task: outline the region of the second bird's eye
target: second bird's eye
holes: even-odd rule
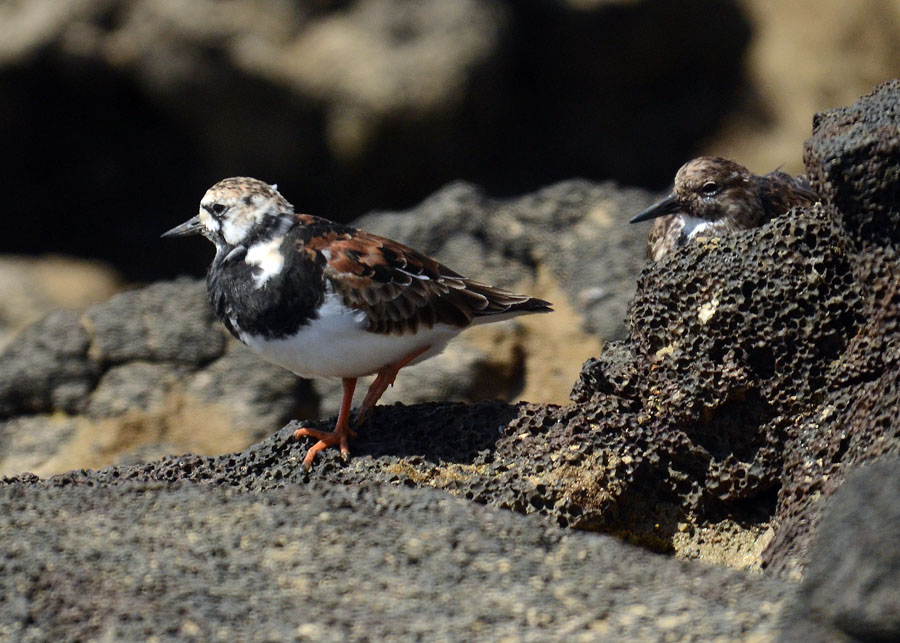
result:
[[[701,192],[706,196],[712,196],[716,194],[718,190],[718,186],[715,182],[709,181],[704,184],[701,188]]]
[[[217,215],[224,213],[227,208],[224,204],[218,203],[214,203],[211,209],[213,213]]]

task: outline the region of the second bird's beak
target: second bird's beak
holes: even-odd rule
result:
[[[682,207],[680,202],[673,192],[665,198],[645,209],[630,219],[628,223],[637,223],[676,213],[681,211]]]
[[[198,216],[194,216],[194,217],[162,234],[160,238],[180,237],[201,234],[203,229]]]

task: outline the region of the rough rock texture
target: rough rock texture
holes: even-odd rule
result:
[[[853,105],[816,115],[813,121],[814,134],[805,144],[804,157],[810,180],[829,196],[828,203],[840,217],[855,241],[865,248],[860,260],[866,264],[873,260],[867,256],[867,244],[874,244],[876,248],[895,249],[900,242],[900,106],[897,102],[900,80],[894,80],[882,85]]]
[[[568,406],[495,402],[378,406],[356,440],[349,463],[329,449],[308,473],[299,464],[308,445],[292,439],[293,424],[242,452],[219,456],[171,456],[143,464],[71,471],[43,481],[26,473],[0,483],[0,535],[7,546],[0,562],[0,627],[12,637],[39,640],[72,631],[83,637],[138,638],[151,635],[243,638],[252,615],[259,615],[258,638],[404,636],[445,630],[460,638],[513,636],[528,639],[772,637],[790,584],[652,557],[597,535],[562,531],[560,527],[609,532],[654,549],[796,578],[808,563],[808,578],[785,620],[785,636],[891,641],[897,633],[896,461],[875,462],[900,452],[900,260],[898,256],[900,137],[900,80],[881,85],[853,106],[818,115],[805,151],[807,171],[823,203],[778,217],[761,228],[695,242],[644,269],[627,313],[628,334],[585,363]],[[80,319],[70,312],[51,315],[12,344],[16,378],[0,381],[0,406],[27,432],[78,430],[45,413],[121,413],[116,387],[150,407],[173,381],[223,399],[236,369],[221,365],[219,389],[191,365],[219,366],[231,346],[213,332],[200,285],[182,281],[122,295]],[[549,246],[546,257],[533,256],[526,237],[493,234],[485,223],[474,236],[498,245],[498,254],[566,262],[564,242],[552,247],[553,232],[532,224]],[[441,195],[448,212],[479,200],[472,188],[457,185]],[[184,331],[170,340],[147,321],[156,312],[176,318]],[[495,204],[487,219],[515,232],[515,217],[503,222],[507,203]],[[875,463],[841,494],[833,493],[856,468]],[[563,291],[562,303],[585,288],[575,275]],[[497,508],[544,516],[544,521],[497,512]],[[436,487],[458,499],[406,487]],[[462,226],[461,257],[472,249]],[[391,228],[387,216],[369,222]],[[126,387],[135,377],[151,385]]]
[[[857,306],[861,320],[838,359],[828,365],[829,386],[819,392],[821,403],[795,422],[789,438],[783,489],[780,495],[778,515],[782,523],[779,536],[767,553],[767,560],[778,569],[789,568],[791,559],[801,555],[820,513],[823,501],[841,482],[847,471],[861,464],[900,451],[900,429],[896,420],[900,411],[900,212],[900,79],[883,84],[851,106],[816,115],[813,136],[806,143],[804,157],[811,180],[825,197],[826,213],[839,223],[851,248],[850,265],[860,300]]]
[[[171,250],[165,262],[145,241],[192,215],[205,188],[225,176],[250,175],[279,184],[299,207],[346,222],[374,208],[404,208],[461,176],[486,187],[491,194],[521,194],[576,175],[663,187],[697,142],[714,130],[741,78],[740,62],[751,31],[734,1],[700,0],[686,4],[651,1],[389,0],[195,0],[187,3],[155,0],[24,0],[0,5],[0,136],[7,143],[0,151],[7,186],[6,215],[17,222],[0,239],[0,248],[20,252],[58,251],[108,259],[130,279],[148,281],[203,269],[195,245]]]
[[[0,472],[11,474],[27,470],[44,474],[75,468],[101,466],[115,462],[143,461],[174,452],[218,453],[242,447],[304,411],[315,411],[315,400],[305,383],[278,368],[260,361],[227,336],[207,305],[204,285],[188,279],[123,293],[82,313],[62,310],[53,312],[15,337],[0,356]]]
[[[853,106],[818,116],[806,153],[809,176],[824,198],[816,207],[789,212],[761,228],[696,242],[644,270],[628,312],[628,336],[606,344],[597,357],[586,362],[567,406],[508,404],[389,406],[378,408],[353,445],[353,460],[343,465],[334,450],[326,452],[309,475],[297,468],[306,446],[290,439],[291,427],[243,452],[215,458],[171,458],[131,468],[68,474],[59,480],[79,484],[106,484],[117,479],[210,481],[260,492],[313,478],[354,485],[376,481],[441,488],[465,498],[524,513],[541,513],[560,525],[611,532],[654,549],[742,566],[760,566],[779,574],[798,577],[824,501],[854,467],[898,451],[898,351],[897,168],[899,81],[881,86]],[[448,238],[464,260],[476,239],[495,251],[486,254],[486,274],[504,277],[497,256],[542,266],[537,240],[546,245],[543,261],[579,266],[577,246],[539,223],[542,207],[555,214],[554,200],[531,197],[533,210],[515,202],[492,203],[482,223],[429,237],[467,217],[423,216],[422,228],[410,228],[408,239],[431,251],[436,238]],[[5,399],[40,409],[79,403],[78,391],[92,384],[127,345],[74,333],[59,376],[47,375],[48,388],[32,398],[13,386]],[[458,184],[436,196],[436,212],[471,212],[482,197],[468,186]],[[147,351],[165,360],[177,355],[142,325],[140,314],[124,326]],[[578,204],[596,187],[577,183],[555,188]],[[379,214],[366,222],[389,233],[401,219]],[[523,235],[516,235],[519,208],[536,213]],[[569,222],[587,234],[590,222],[579,205]],[[582,285],[574,271],[560,301],[569,302]],[[140,366],[144,380],[160,380],[157,370]],[[29,337],[27,350],[41,356],[42,344]],[[207,349],[200,343],[193,348],[201,360]],[[207,310],[199,292],[195,310]],[[98,409],[114,402],[99,396]]]
[[[432,491],[401,489],[372,484],[350,490],[326,483],[254,494],[195,484],[128,483],[95,488],[0,483],[0,632],[4,640],[144,640],[149,638],[214,641],[349,640],[412,640],[416,639],[558,641],[629,640],[772,640],[789,587],[783,583],[707,566],[681,564],[596,535],[568,532],[536,520],[482,507]]]
[[[786,619],[789,624],[780,640],[787,641],[835,640],[892,641],[900,639],[900,582],[900,460],[893,458],[864,467],[847,475],[846,483],[829,499],[810,551],[806,577]]]

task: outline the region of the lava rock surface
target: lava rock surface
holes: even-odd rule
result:
[[[148,525],[163,522],[170,556],[147,556],[172,572],[143,574],[142,579],[183,577],[174,541],[190,549],[189,532],[206,535],[221,548],[185,555],[203,580],[199,591],[248,595],[241,583],[259,582],[242,571],[248,559],[260,569],[255,541],[279,515],[290,516],[283,529],[311,529],[312,515],[333,514],[350,502],[340,534],[371,534],[372,542],[398,548],[407,526],[420,535],[440,518],[416,505],[423,498],[504,525],[499,540],[484,537],[495,528],[477,529],[476,547],[512,547],[517,524],[602,548],[609,539],[560,527],[613,533],[651,549],[704,559],[717,551],[727,563],[764,569],[771,578],[729,575],[749,601],[758,582],[775,598],[740,608],[741,633],[773,634],[765,627],[806,567],[809,571],[794,623],[803,628],[812,612],[821,627],[837,636],[877,637],[896,628],[895,616],[880,607],[897,585],[892,560],[855,543],[848,555],[877,591],[822,610],[843,572],[828,562],[849,538],[843,528],[871,526],[874,535],[890,532],[895,500],[877,495],[873,507],[884,507],[884,527],[862,506],[871,478],[857,492],[834,493],[854,470],[898,454],[900,405],[900,285],[895,222],[899,211],[896,171],[900,133],[900,80],[881,85],[852,107],[819,115],[805,152],[808,174],[823,200],[814,207],[793,210],[756,229],[698,241],[645,268],[627,314],[627,337],[610,343],[584,366],[567,405],[492,402],[379,406],[353,443],[353,458],[345,463],[333,449],[321,455],[309,473],[298,466],[308,445],[292,439],[293,424],[244,451],[217,457],[184,456],[93,471],[73,471],[43,480],[25,474],[2,481],[0,492],[11,503],[0,526],[25,560],[44,560],[40,547],[94,519],[94,502],[115,517],[137,557],[158,550],[122,525],[150,516]],[[676,567],[689,575],[691,592],[711,591],[716,601],[730,593],[703,575],[724,570],[651,557],[614,543],[622,569],[605,559],[580,583],[603,591],[550,609],[554,615],[528,620],[507,631],[503,618],[491,621],[488,637],[509,632],[524,638],[548,636],[531,623],[560,622],[587,636],[664,638],[660,630],[620,629],[652,619],[652,628],[676,628],[675,637],[735,635],[731,625],[708,626],[704,618],[717,618],[718,603],[706,603],[674,615],[657,610],[678,600],[681,581],[666,577],[661,594],[652,588],[643,607],[611,606],[601,624],[587,625],[565,610],[594,614],[586,606],[630,591],[629,566],[657,575]],[[118,606],[90,611],[106,586],[86,590],[52,574],[9,556],[4,562],[30,595],[13,594],[2,611],[10,632],[23,633],[36,622],[29,595],[48,601],[35,613],[96,614],[95,631],[119,632]],[[288,540],[297,550],[282,558],[309,570],[300,541],[321,546],[323,586],[329,599],[368,586],[375,559],[393,565],[400,553],[379,547],[361,550],[360,576],[332,561],[350,556],[346,539],[290,530]],[[262,587],[287,587],[271,599],[309,595],[309,586],[291,576],[251,586],[251,595],[267,597]],[[390,567],[390,579],[440,563],[446,548],[437,545],[432,556],[413,555],[412,569]],[[205,597],[189,622],[167,621],[197,632],[225,617],[206,611]],[[529,553],[511,555],[515,587],[530,592]],[[379,508],[375,522],[365,516],[383,494],[404,505],[393,524]],[[589,568],[581,563],[563,568],[548,589],[568,596],[567,582]],[[90,554],[93,568],[115,567],[122,549]],[[77,569],[86,544],[61,555],[55,569]],[[259,518],[224,520],[230,505],[258,507]],[[175,529],[145,505],[127,496],[132,489],[160,507]],[[177,599],[162,581],[148,586],[162,604]],[[472,576],[458,566],[447,569],[456,585],[467,588]],[[340,634],[358,635],[351,624],[334,615],[328,623]],[[287,626],[283,613],[264,617],[278,638]],[[490,592],[507,581],[489,574],[478,587]],[[78,520],[49,518],[69,504]],[[112,526],[99,521],[91,540],[112,533]],[[408,487],[435,487],[456,495],[455,499]],[[460,629],[452,614],[430,622]],[[403,611],[409,634],[422,622]],[[73,356],[87,351],[83,340],[72,344]],[[422,590],[399,595],[413,605]],[[421,582],[448,577],[432,569]],[[819,522],[828,503],[835,517]],[[216,526],[204,517],[211,504]],[[818,528],[821,545],[809,549]],[[72,382],[95,376],[76,372]],[[359,622],[373,623],[366,609]],[[366,601],[385,598],[375,590]]]

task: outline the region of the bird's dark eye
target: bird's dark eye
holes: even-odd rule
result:
[[[702,194],[706,196],[714,196],[718,191],[718,187],[716,183],[711,181],[708,181],[702,185],[701,190]]]
[[[221,215],[223,213],[227,210],[227,206],[221,203],[213,204],[211,209],[213,214],[217,215]]]

